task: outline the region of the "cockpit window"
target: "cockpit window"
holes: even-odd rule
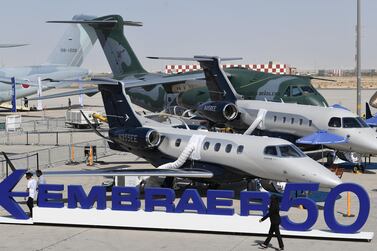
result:
[[[282,146],[278,146],[280,152],[280,156],[283,157],[293,157],[297,158],[300,157],[304,157],[305,155],[300,149],[293,145],[284,145]]]
[[[308,86],[302,86],[300,87],[303,93],[315,93],[315,92],[312,87]]]
[[[300,89],[296,86],[294,86],[293,88],[292,86],[291,93],[292,91],[292,96],[298,96],[302,95],[302,93]]]
[[[332,117],[329,121],[328,126],[331,127],[341,127],[341,119],[338,117]]]
[[[264,150],[264,154],[267,155],[281,157],[291,157],[295,158],[304,157],[306,156],[299,148],[292,144],[293,145],[289,145],[271,146],[267,146]]]
[[[276,146],[267,146],[264,151],[265,154],[268,155],[276,156],[278,155],[277,151]]]
[[[361,118],[357,117],[344,117],[343,119],[342,117],[343,127],[344,128],[359,128],[368,127],[368,126]]]

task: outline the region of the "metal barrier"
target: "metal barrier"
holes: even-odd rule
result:
[[[98,158],[110,155],[112,151],[110,153],[106,140],[102,139],[97,140],[82,142],[69,145],[50,147],[46,149],[13,155],[10,156],[11,161],[17,169],[27,168],[28,169],[44,169],[59,165],[68,164],[72,162],[72,158],[78,162],[86,162],[86,157],[84,151],[85,147],[90,146],[96,146],[96,153]],[[0,175],[2,178],[6,176],[9,171],[7,168],[6,160],[0,155],[0,166],[1,168]],[[75,150],[72,156],[72,145]]]
[[[83,133],[86,140],[94,140],[99,138],[91,129],[77,130],[69,129],[64,130],[56,131],[28,131],[6,132],[0,133],[0,144],[7,145],[48,145],[55,146],[72,144],[78,141],[76,136],[83,136]],[[107,131],[103,129],[99,131]]]

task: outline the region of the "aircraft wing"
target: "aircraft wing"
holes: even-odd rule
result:
[[[29,83],[30,81],[26,79],[24,79],[16,78],[15,81],[16,85],[26,84],[30,85],[34,85]],[[11,85],[12,83],[11,78],[7,77],[0,77],[0,82]]]
[[[192,74],[188,74],[182,75],[178,74],[174,75],[155,75],[138,78],[134,78],[119,80],[108,78],[94,78],[87,80],[79,80],[81,79],[73,80],[58,80],[47,78],[42,80],[45,81],[56,82],[81,84],[92,85],[118,85],[119,82],[123,82],[126,88],[142,87],[147,86],[162,84],[170,84],[182,82],[192,80],[201,80],[205,79],[204,73],[194,73]]]
[[[148,169],[126,169],[109,171],[97,170],[91,171],[93,170],[87,171],[47,171],[43,172],[43,175],[48,176],[161,176],[170,177],[193,178],[213,178],[213,173],[206,170],[198,169],[166,169],[150,168]]]
[[[98,88],[88,88],[86,89],[80,89],[72,91],[59,93],[55,94],[40,96],[42,97],[36,97],[30,98],[27,100],[40,100],[57,98],[69,96],[79,95],[84,94],[91,94],[93,95],[99,92]]]

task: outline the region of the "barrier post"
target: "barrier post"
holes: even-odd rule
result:
[[[27,130],[26,133],[26,145],[29,145],[29,134]]]
[[[58,138],[58,132],[56,132],[56,142],[55,146],[59,146],[59,141],[58,140],[59,136]]]
[[[90,145],[89,156],[88,166],[93,166],[93,150],[92,145]]]
[[[351,192],[347,192],[347,213],[342,216],[347,217],[353,217],[356,215],[351,214]]]
[[[73,143],[71,146],[71,162],[75,162],[75,151]]]

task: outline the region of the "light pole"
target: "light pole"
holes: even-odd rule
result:
[[[361,9],[361,0],[357,0],[357,15],[356,36],[356,67],[357,87],[357,113],[360,117],[361,115],[361,47]]]

